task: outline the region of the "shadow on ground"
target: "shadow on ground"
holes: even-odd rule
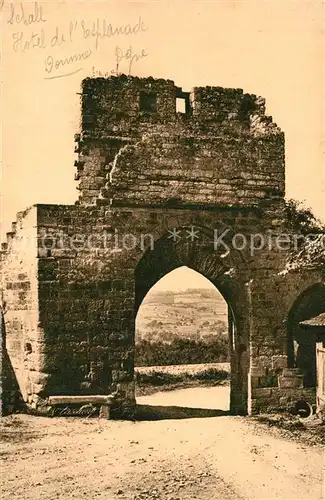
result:
[[[186,407],[170,406],[162,406],[144,405],[138,404],[134,416],[134,420],[143,421],[173,419],[205,418],[230,415],[231,412],[217,409],[191,408]]]

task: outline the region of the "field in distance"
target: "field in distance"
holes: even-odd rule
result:
[[[227,335],[228,329],[227,325],[228,319],[227,304],[219,292],[215,289],[197,289],[195,288],[182,291],[150,291],[142,303],[137,316],[136,323],[136,342],[143,340],[153,342],[170,342],[176,338],[199,340],[207,340],[216,335]]]

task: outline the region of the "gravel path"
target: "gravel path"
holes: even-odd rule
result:
[[[320,500],[325,498],[322,488],[322,474],[323,456],[321,447],[313,447],[285,439],[277,432],[269,432],[266,428],[247,418],[226,415],[207,418],[170,419],[134,422],[68,418],[49,418],[19,415],[3,418],[2,473],[2,499],[28,500],[81,499],[86,498],[112,500],[118,499],[131,500],[153,499],[160,500],[274,500]],[[148,405],[164,405],[167,412],[170,405],[184,405],[190,408],[216,408],[225,410],[226,394],[224,387],[190,389],[156,394],[138,399],[138,403]]]

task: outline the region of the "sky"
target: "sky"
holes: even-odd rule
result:
[[[240,88],[266,98],[267,112],[286,134],[286,197],[305,201],[317,215],[325,220],[325,171],[324,160],[325,138],[325,82],[324,3],[319,0],[302,0],[174,1],[118,2],[108,1],[13,3],[2,0],[2,88],[1,99],[3,122],[2,139],[1,200],[1,239],[16,217],[16,212],[35,203],[53,203],[72,204],[77,198],[74,162],[77,158],[74,152],[74,134],[79,131],[80,109],[80,86],[82,78],[116,70],[116,49],[121,57],[119,71],[127,73],[130,68],[128,54],[136,55],[130,71],[132,75],[172,79],[186,91],[195,86],[219,86]],[[137,34],[101,37],[104,22],[117,26],[129,25],[142,27]]]
[[[189,288],[194,288],[216,289],[214,285],[206,278],[202,275],[194,270],[191,269],[186,266],[182,266],[172,271],[161,278],[151,289],[151,291],[164,291],[168,290],[179,291],[183,291]]]

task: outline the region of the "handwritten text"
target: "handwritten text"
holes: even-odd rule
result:
[[[21,53],[46,50],[44,71],[45,69],[46,79],[56,78],[69,75],[82,70],[82,61],[90,58],[94,51],[97,51],[104,40],[110,41],[115,38],[132,37],[148,30],[140,14],[132,23],[122,24],[109,22],[106,18],[67,20],[62,25],[50,25],[42,6],[37,1],[32,4],[18,3],[10,3],[10,14],[6,24],[13,26],[12,37],[12,48],[14,52]],[[119,74],[121,64],[123,73],[131,74],[134,64],[149,55],[144,49],[134,51],[131,45],[127,48],[116,47],[114,56],[115,62],[115,68],[110,74]],[[62,48],[63,54],[60,54]]]
[[[27,25],[26,26],[36,23],[45,23],[47,19],[44,19],[43,11],[43,7],[39,6],[37,2],[35,2],[33,7],[33,11],[28,13],[27,11],[27,7],[22,4],[16,5],[12,3],[10,5],[10,17],[7,22],[9,24]]]
[[[87,27],[85,21],[81,21],[81,25],[83,33],[83,38],[88,39],[86,38],[93,37],[95,40],[95,48],[97,49],[99,44],[99,40],[103,38],[110,38],[117,35],[134,35],[142,31],[146,31],[147,29],[140,16],[138,20],[134,25],[130,24],[116,26],[114,27],[111,23],[107,24],[106,18],[102,20],[98,19],[92,24],[91,28]]]
[[[68,76],[65,74],[53,75],[53,71],[70,66],[75,63],[89,58],[92,54],[92,49],[87,50],[70,56],[63,59],[55,59],[51,56],[48,56],[45,61],[45,69],[46,73],[51,74],[51,76],[46,78],[55,78],[64,76]],[[79,69],[73,72],[81,71]]]
[[[38,48],[41,49],[45,48],[45,34],[44,29],[36,33],[32,32],[30,35],[25,35],[24,32],[18,32],[13,34],[13,48],[15,52],[24,52],[30,49]]]
[[[137,62],[141,59],[148,56],[148,52],[147,54],[144,49],[137,53],[133,52],[133,50],[131,46],[126,50],[124,50],[119,47],[116,47],[115,54],[116,59],[116,63],[117,73],[120,65],[121,61],[125,60],[128,64],[128,73],[130,76],[132,69],[132,67],[133,63]]]

